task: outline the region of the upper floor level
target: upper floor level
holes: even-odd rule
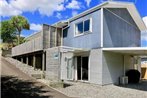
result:
[[[66,21],[61,21],[54,24],[50,26],[51,25],[45,25],[45,23],[42,27],[42,31],[27,38],[28,42],[25,43],[15,47],[12,50],[12,55],[18,55],[36,51],[38,51],[49,48],[59,46],[65,46],[78,48],[89,49],[105,47],[140,47],[141,41],[141,31],[147,30],[147,29],[135,7],[133,3],[119,2],[106,2],[102,4],[101,4],[82,13],[69,19]]]
[[[93,8],[74,17],[70,19],[69,20],[69,25],[62,31],[66,31],[64,32],[63,33],[63,45],[66,46],[74,47],[79,48],[88,48],[88,49],[104,47],[140,47],[141,45],[141,32],[145,30],[146,30],[145,24],[143,22],[140,16],[133,3],[119,2],[105,2],[107,3],[100,4],[100,5]]]

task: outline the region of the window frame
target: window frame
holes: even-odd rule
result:
[[[83,20],[79,22],[75,23],[74,28],[74,36],[76,36],[74,37],[83,35],[87,34],[92,33],[92,18],[88,18],[88,19]],[[78,33],[77,28],[77,24],[80,24],[78,23],[83,23],[83,32],[82,33]],[[85,21],[86,21],[89,20],[90,21],[89,26],[89,30],[88,31],[84,31],[84,27],[85,23],[84,25]]]

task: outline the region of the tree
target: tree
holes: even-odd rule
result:
[[[15,29],[16,27],[18,37],[17,35],[17,43],[20,44],[20,38],[21,32],[24,28],[25,29],[29,30],[30,28],[29,22],[28,21],[25,17],[21,16],[13,16],[10,21],[11,21],[11,22],[14,27]]]
[[[6,20],[1,22],[1,28],[0,26],[1,31],[0,32],[1,38],[4,43],[12,43],[13,45],[13,39],[17,38],[16,37],[16,30],[13,26],[9,20]]]

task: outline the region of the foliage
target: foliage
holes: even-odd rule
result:
[[[25,17],[21,16],[13,16],[10,21],[11,21],[12,24],[17,31],[17,36],[18,34],[17,38],[18,40],[17,41],[19,45],[21,43],[20,40],[21,31],[24,29],[25,29],[29,30],[30,28],[29,22],[28,21]]]
[[[16,30],[13,26],[9,20],[5,20],[7,21],[3,21],[1,22],[1,26],[0,30],[1,28],[0,34],[2,39],[4,43],[13,43],[13,39],[17,38],[16,37]]]
[[[12,48],[12,47],[25,42],[25,38],[20,36],[21,35],[21,31],[24,29],[29,29],[29,24],[26,18],[22,16],[15,16],[11,17],[11,19],[2,21],[0,24],[1,24],[0,27],[0,36],[1,34],[0,42],[2,38],[2,42],[6,44],[2,45],[0,45],[8,48]]]

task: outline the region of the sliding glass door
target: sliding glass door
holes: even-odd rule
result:
[[[83,80],[88,81],[88,69],[89,71],[88,64],[88,60],[89,60],[88,56],[83,57],[79,56],[77,58],[77,76],[78,80]]]

